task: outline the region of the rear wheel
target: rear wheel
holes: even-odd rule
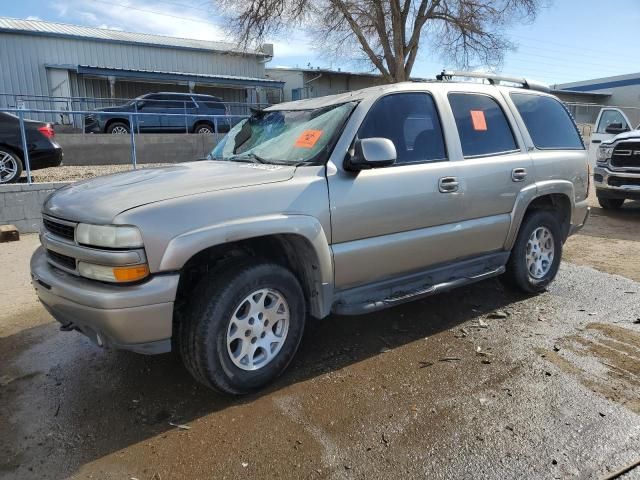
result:
[[[16,153],[4,147],[0,147],[0,184],[11,183],[18,181],[22,173],[23,169],[22,161]]]
[[[625,200],[624,199],[620,199],[608,198],[598,197],[598,201],[601,207],[604,209],[610,210],[617,209],[621,208]]]
[[[191,307],[179,329],[179,349],[186,367],[198,381],[209,387],[222,392],[236,395],[249,393],[262,387],[277,377],[286,369],[296,352],[303,334],[305,319],[305,304],[302,290],[295,276],[285,268],[275,264],[253,259],[219,270],[204,278],[194,292]]]
[[[200,134],[210,134],[214,133],[214,129],[213,128],[210,124],[206,123],[197,123],[194,128],[194,132]]]
[[[107,128],[107,133],[109,133],[115,135],[120,135],[129,134],[130,132],[129,125],[125,123],[121,122],[112,122]]]
[[[552,212],[544,210],[534,210],[525,217],[508,261],[503,279],[506,284],[528,293],[537,293],[542,291],[552,282],[556,275],[560,264],[563,246],[561,228],[557,218]]]

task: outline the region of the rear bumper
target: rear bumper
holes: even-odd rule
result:
[[[45,150],[38,150],[29,152],[31,170],[35,170],[52,167],[56,167],[61,165],[63,160],[63,152],[62,148],[56,145],[55,147]]]
[[[46,254],[43,248],[38,248],[31,259],[32,282],[41,302],[54,318],[66,328],[79,330],[99,346],[129,350],[147,354],[165,353],[171,350],[171,344],[173,309],[179,278],[179,274],[167,275],[157,275],[143,283],[130,286],[122,286],[110,285],[80,278],[52,267],[47,261]]]

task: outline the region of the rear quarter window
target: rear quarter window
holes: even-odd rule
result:
[[[495,99],[485,94],[465,93],[450,93],[448,96],[452,111],[454,115],[460,139],[464,157],[474,157],[510,153],[518,149],[512,130],[502,109]]]
[[[551,97],[531,94],[517,93],[511,93],[511,97],[528,130],[534,144],[539,149],[584,149],[584,145],[575,124],[566,108],[557,100]]]

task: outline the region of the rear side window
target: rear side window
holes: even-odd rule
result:
[[[448,97],[455,118],[464,156],[469,157],[498,154],[512,152],[518,149],[511,129],[503,111],[496,100],[486,95],[479,94],[451,93]]]
[[[585,149],[574,123],[566,109],[559,101],[553,98],[539,95],[512,93],[511,97],[527,128],[534,144],[538,149]]]
[[[446,154],[439,117],[432,97],[425,93],[397,93],[380,98],[371,108],[362,124],[358,133],[358,139],[380,137],[389,139],[395,144],[397,155],[397,164],[446,160]]]

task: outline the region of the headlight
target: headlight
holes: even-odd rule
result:
[[[118,283],[126,283],[138,281],[146,278],[149,274],[149,269],[146,264],[114,267],[98,265],[82,262],[78,262],[78,271],[82,277],[105,282]]]
[[[91,246],[111,248],[138,248],[143,246],[142,236],[140,232],[136,227],[128,226],[116,226],[112,225],[106,226],[79,223],[76,229],[76,241],[80,244]]]
[[[611,158],[613,151],[614,147],[610,146],[600,146],[598,149],[597,157],[597,161],[601,163],[604,163]]]

